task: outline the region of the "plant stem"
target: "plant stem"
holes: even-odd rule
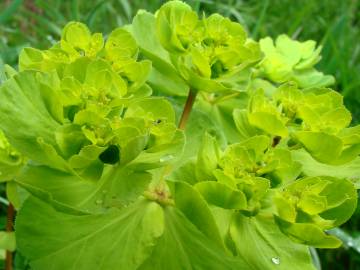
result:
[[[178,128],[184,130],[188,119],[197,95],[197,91],[192,91],[194,90],[190,89],[189,92],[184,108],[181,116]]]
[[[6,232],[10,232],[13,231],[13,224],[15,215],[15,211],[14,207],[11,203],[8,205],[7,214],[7,219],[6,228]],[[7,250],[6,252],[5,269],[6,270],[12,270],[13,268],[13,254],[12,252]]]

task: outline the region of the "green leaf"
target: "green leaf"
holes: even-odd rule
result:
[[[56,168],[63,170],[68,170],[66,163],[61,157],[57,156],[55,149],[50,149],[52,145],[56,145],[54,131],[58,129],[60,125],[52,116],[45,104],[41,95],[40,85],[37,81],[33,72],[23,72],[10,79],[1,86],[0,97],[1,108],[0,109],[0,119],[2,123],[2,129],[12,145],[19,150],[26,156],[37,162]]]
[[[198,181],[205,181],[214,180],[213,171],[217,168],[220,157],[221,151],[217,143],[216,139],[207,133],[205,133],[203,137],[201,145],[198,154],[196,169],[196,177]]]
[[[222,247],[223,243],[214,219],[208,206],[206,202],[202,197],[200,193],[194,188],[188,184],[183,182],[170,182],[173,186],[172,195],[175,202],[176,208],[180,209],[185,216],[205,235],[210,239],[211,239],[215,242]]]
[[[324,163],[332,164],[336,164],[338,159],[342,152],[343,144],[340,138],[336,136],[322,132],[301,131],[295,133],[295,137],[299,140],[306,150],[317,160]]]
[[[163,208],[155,202],[141,200],[124,209],[112,209],[105,213],[96,215],[83,215],[79,216],[61,213],[35,198],[30,198],[19,213],[16,225],[18,240],[19,251],[30,259],[30,265],[36,269],[47,269],[48,265],[54,265],[55,269],[63,269],[75,266],[79,269],[97,270],[114,269],[186,269],[235,269],[248,269],[242,258],[234,258],[226,253],[213,242],[207,238],[177,209],[170,206]],[[38,226],[40,221],[43,226]]]
[[[192,11],[190,6],[180,1],[170,1],[162,6],[158,11],[156,18],[156,28],[159,40],[163,47],[167,50],[172,53],[181,53],[185,52],[189,44],[189,35],[195,28],[197,24],[198,18],[196,13]]]
[[[12,252],[16,250],[16,243],[15,236],[15,232],[8,232],[0,231],[0,250],[7,250]]]
[[[196,106],[197,109],[205,113],[219,126],[218,129],[222,131],[224,134],[228,143],[233,143],[237,142],[242,139],[242,135],[236,128],[234,123],[233,114],[234,108],[246,108],[248,103],[248,95],[245,93],[240,93],[228,92],[230,93],[224,93],[223,97],[222,94],[211,102],[211,93],[208,100],[199,96]]]
[[[235,109],[233,112],[233,116],[236,127],[240,134],[239,140],[244,140],[250,138],[251,136],[258,135],[258,130],[249,123],[248,115],[247,110],[243,109]]]
[[[27,166],[16,180],[18,184],[26,189],[35,196],[54,204],[56,206],[59,204],[63,205],[86,212],[100,212],[109,207],[126,205],[141,196],[148,186],[151,180],[151,174],[144,172],[136,172],[127,168],[109,166],[105,168],[103,175],[96,181],[56,170],[42,166]]]
[[[0,129],[0,182],[13,180],[19,172],[24,164],[25,163],[25,159],[21,156],[19,152],[14,149],[9,143],[3,132]]]
[[[247,205],[247,200],[245,194],[241,191],[235,190],[224,184],[218,182],[210,181],[203,181],[205,182],[200,182],[195,185],[195,187],[202,195],[208,203],[222,208],[229,209],[235,209],[239,210],[246,209]]]
[[[210,135],[215,137],[221,147],[223,147],[226,143],[226,139],[223,131],[220,127],[219,123],[208,114],[199,108],[195,106],[191,113],[186,126],[185,132],[186,140],[183,154],[181,158],[181,162],[179,166],[187,162],[191,159],[197,157],[200,147],[202,143],[202,139],[205,133],[209,133]],[[181,113],[181,106],[176,107]]]
[[[288,133],[288,131],[282,121],[281,121],[274,115],[269,113],[263,112],[253,112],[255,113],[250,113],[248,116],[249,123],[254,126],[272,135],[283,137],[287,137]]]
[[[88,28],[85,24],[77,22],[69,22],[64,28],[62,32],[62,40],[65,41],[74,47],[77,48],[84,50],[87,48],[90,42],[91,38],[91,36],[90,32]]]
[[[301,88],[321,87],[325,87],[333,85],[335,82],[335,78],[331,75],[323,75],[325,74],[314,69],[308,69],[310,70],[300,71],[296,71],[294,75],[294,81],[296,81]]]
[[[126,117],[138,117],[148,119],[154,121],[158,120],[165,121],[171,123],[175,123],[175,113],[171,104],[166,99],[162,98],[154,97],[150,97],[152,98],[143,99],[136,101],[132,102],[128,108],[126,112]]]
[[[91,270],[112,269],[138,269],[143,262],[149,257],[157,240],[164,232],[164,214],[161,206],[154,202],[142,200],[123,210],[113,209],[104,214],[76,216],[57,212],[50,206],[32,197],[24,205],[18,215],[16,225],[17,238],[19,251],[30,260],[30,265],[35,269],[47,269],[51,264],[54,270],[74,268]]]
[[[306,246],[292,242],[289,238],[282,234],[280,230],[277,227],[272,217],[260,214],[255,217],[246,217],[240,214],[235,214],[230,226],[229,233],[232,241],[235,243],[237,255],[245,259],[250,266],[249,269],[281,269],[285,270],[289,269],[300,270],[304,270],[308,269],[315,270],[315,268],[312,264],[311,257],[308,249]]]
[[[124,61],[128,61],[128,58],[136,57],[137,51],[138,53],[138,48],[135,40],[127,30],[121,28],[117,28],[111,32],[105,44],[105,49],[106,57],[110,60],[120,65],[121,66]]]
[[[332,235],[328,235],[324,232],[318,227],[312,224],[302,223],[290,223],[283,220],[275,216],[275,219],[278,225],[282,232],[286,234],[290,239],[301,244],[306,245],[312,246],[318,248],[337,248],[341,246],[341,241]]]
[[[321,176],[322,177],[310,177],[299,179],[285,187],[282,191],[278,191],[274,198],[274,202],[277,208],[276,221],[281,231],[295,241],[308,245],[321,248],[336,248],[342,243],[333,236],[328,236],[324,231],[340,225],[347,221],[355,211],[357,204],[357,193],[353,183],[345,179]]]
[[[276,83],[281,83],[289,81],[296,81],[300,88],[322,87],[334,84],[335,81],[333,77],[329,75],[325,75],[321,72],[317,71],[314,67],[321,59],[320,53],[322,48],[320,45],[317,49],[315,41],[310,40],[303,42],[293,40],[286,35],[281,35],[276,38],[275,45],[273,40],[269,37],[264,38],[259,41],[261,50],[264,54],[264,58],[260,64],[259,76]]]
[[[354,179],[358,179],[360,174],[360,158],[357,158],[350,162],[342,165],[333,165],[321,163],[313,158],[312,156],[303,149],[299,149],[301,150],[292,151],[292,156],[295,161],[301,163],[302,167],[302,172],[307,176],[331,176],[339,178],[346,178],[351,180]]]
[[[171,63],[168,52],[161,45],[156,34],[156,21],[154,15],[143,10],[140,10],[134,18],[132,24],[129,28],[140,47],[141,53],[151,60],[154,67],[152,70],[148,81],[153,88],[163,93],[178,96],[185,96],[188,91],[188,87],[186,84],[177,73],[177,72]]]
[[[150,270],[157,269],[161,270],[174,269],[193,270],[191,269],[208,270],[215,270],[222,269],[226,270],[239,269],[249,269],[249,265],[241,258],[234,258],[226,253],[197,230],[193,224],[188,221],[180,211],[168,206],[165,210],[165,228],[164,233],[155,247],[151,256],[139,269],[142,270]],[[166,260],[163,258],[169,258]]]

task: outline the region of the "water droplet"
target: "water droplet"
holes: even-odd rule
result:
[[[160,162],[165,162],[170,160],[174,158],[174,156],[172,155],[167,155],[165,156],[164,156],[160,158]]]
[[[103,200],[99,199],[94,202],[99,205],[103,203]]]
[[[280,258],[278,257],[274,257],[272,258],[271,259],[272,263],[276,264],[277,265],[281,264],[280,263]]]

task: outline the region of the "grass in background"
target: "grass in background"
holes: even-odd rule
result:
[[[310,0],[186,0],[199,13],[212,13],[217,12],[229,17],[234,21],[238,21],[246,26],[250,35],[256,39],[267,36],[275,37],[281,33],[285,33],[300,40],[312,39],[318,41],[323,47],[323,59],[318,65],[319,69],[336,77],[337,85],[334,87],[344,95],[346,105],[352,112],[354,116],[354,123],[360,123],[360,0],[324,0],[318,1]],[[139,9],[154,11],[165,1],[161,0],[45,0],[1,0],[0,7],[0,61],[16,66],[18,52],[25,46],[44,48],[48,47],[58,39],[63,26],[70,20],[78,20],[87,24],[92,31],[108,33],[117,26],[127,24]],[[353,249],[346,249],[342,248],[334,251],[319,251],[323,268],[329,270],[350,269],[355,270],[360,269],[360,255]],[[351,220],[343,228],[354,237],[359,237],[360,246],[360,208]]]

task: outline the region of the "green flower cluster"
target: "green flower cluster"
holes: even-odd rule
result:
[[[64,28],[61,41],[48,50],[43,51],[26,47],[21,54],[19,61],[20,73],[15,75],[3,84],[1,94],[3,101],[0,111],[4,114],[11,111],[12,118],[2,117],[2,128],[11,139],[11,143],[33,161],[67,172],[75,172],[81,175],[90,172],[99,178],[105,164],[126,164],[134,160],[142,153],[154,156],[154,152],[161,152],[162,146],[171,144],[174,140],[181,141],[181,132],[177,131],[175,124],[175,115],[171,105],[162,98],[148,97],[151,93],[151,89],[145,82],[151,68],[151,62],[147,60],[137,61],[139,49],[131,34],[122,28],[114,30],[104,43],[102,35],[98,33],[92,35],[85,25],[77,22],[71,22]],[[160,163],[160,155],[150,159],[155,167]],[[13,110],[22,104],[21,110]]]
[[[267,134],[271,136],[276,140],[281,140],[282,144],[293,149],[303,147],[317,160],[324,163],[338,165],[347,163],[355,159],[360,153],[360,131],[359,126],[353,127],[349,127],[351,120],[351,114],[344,106],[342,96],[333,90],[326,88],[312,88],[305,90],[299,90],[295,83],[288,83],[281,86],[275,90],[272,96],[266,96],[262,90],[258,90],[251,93],[248,108],[234,111],[234,118],[241,135],[244,138],[259,134]]]
[[[156,15],[156,29],[160,43],[170,54],[171,60],[181,76],[194,90],[198,90],[210,92],[216,92],[228,90],[235,87],[240,73],[245,69],[259,60],[261,55],[259,45],[255,42],[247,38],[247,34],[242,26],[225,18],[218,14],[213,14],[208,17],[198,18],[197,14],[191,10],[191,7],[181,2],[174,2],[165,3],[159,10]]]
[[[259,40],[260,48],[264,55],[264,57],[259,64],[257,72],[257,76],[270,81],[273,83],[283,83],[289,81],[294,81],[298,84],[300,88],[318,87],[327,86],[334,84],[334,78],[329,75],[325,75],[321,72],[317,71],[314,67],[320,60],[321,58],[320,54],[322,47],[320,46],[316,48],[316,42],[311,40],[301,42],[291,39],[285,35],[281,35],[276,38],[275,45],[273,40],[269,37]]]

